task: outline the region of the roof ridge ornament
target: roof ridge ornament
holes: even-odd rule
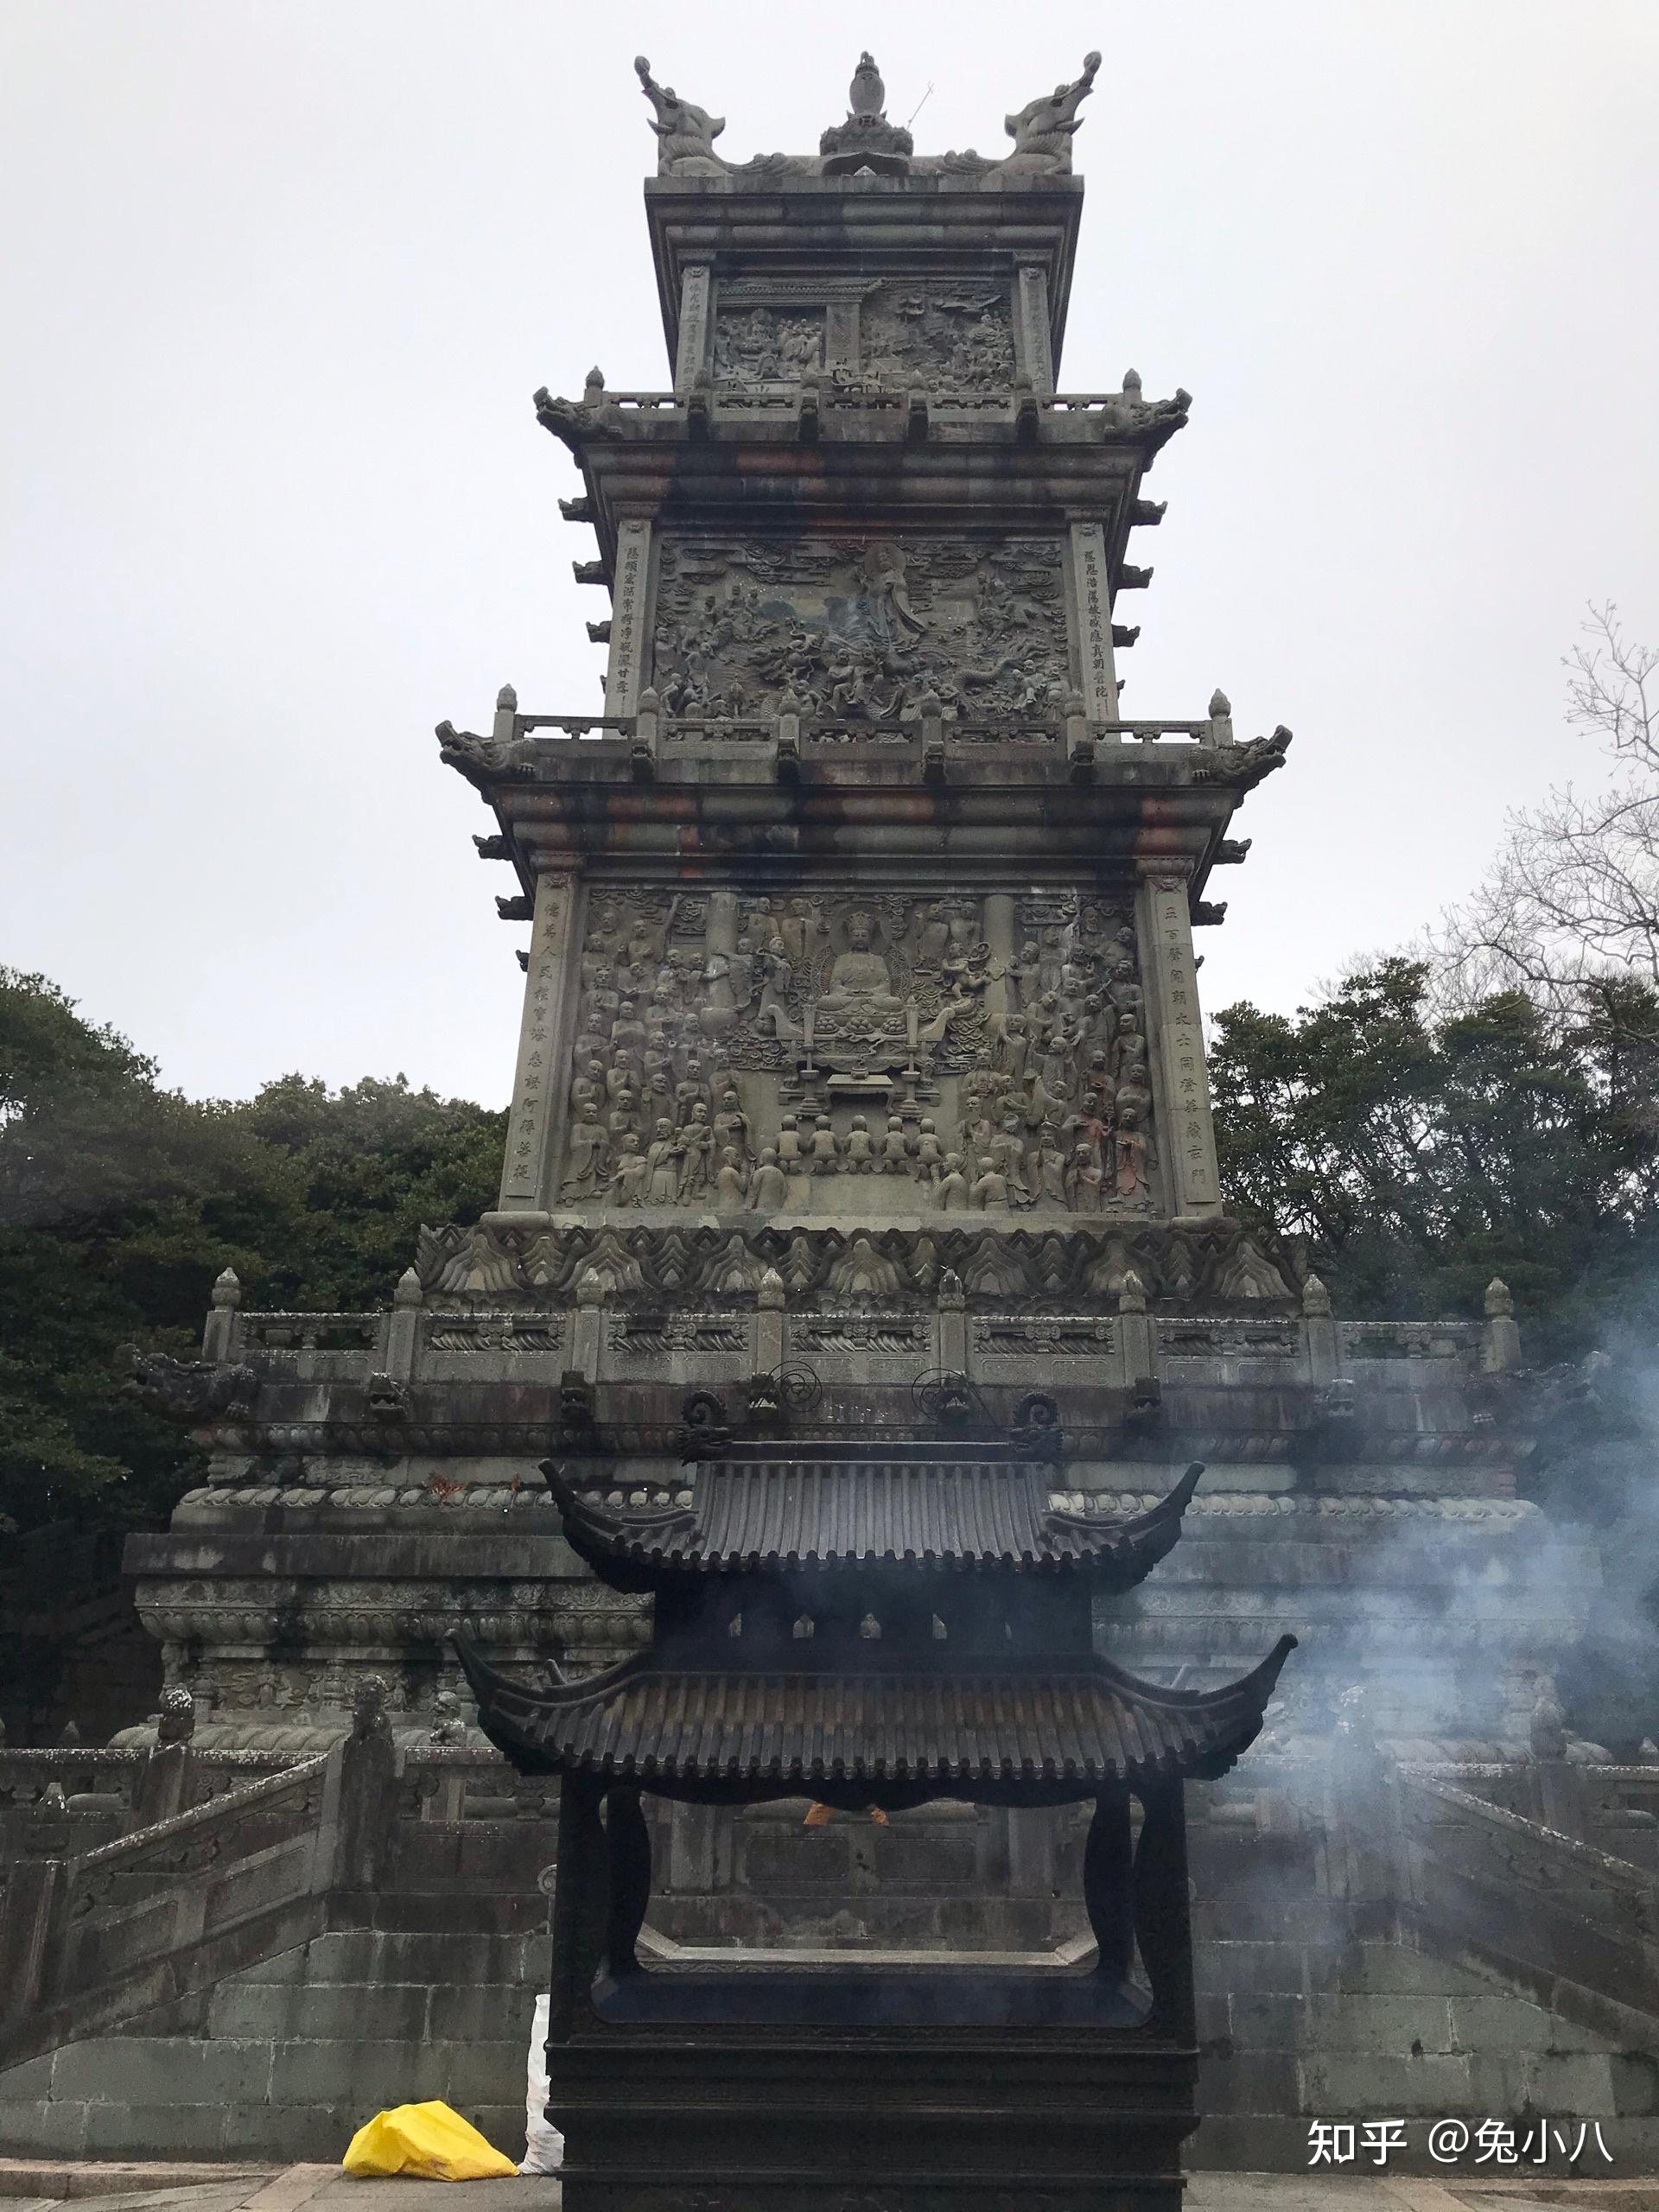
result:
[[[644,93],[655,111],[651,127],[658,139],[658,175],[723,175],[730,173],[730,165],[714,150],[713,142],[726,128],[726,118],[712,117],[705,109],[681,99],[672,87],[661,86],[652,76],[648,58],[639,56],[633,64]]]
[[[1005,118],[1005,130],[1014,141],[1014,150],[1000,163],[994,174],[1033,175],[1070,175],[1072,169],[1071,138],[1081,124],[1077,110],[1090,93],[1103,58],[1097,50],[1086,54],[1080,76],[1056,86],[1052,93],[1039,96]]]
[[[878,175],[901,176],[909,173],[914,143],[909,130],[888,122],[885,111],[886,88],[872,54],[862,52],[849,90],[849,109],[844,124],[827,129],[819,140],[824,176],[851,175],[863,171]]]

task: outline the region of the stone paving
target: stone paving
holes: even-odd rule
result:
[[[9,2212],[50,2212],[72,2202],[77,2212],[371,2212],[359,2202],[363,2190],[385,2185],[345,2176],[337,2165],[315,2164],[253,2170],[131,2164],[60,2164],[0,2159],[0,2197]],[[1209,2173],[1190,2177],[1185,2201],[1190,2212],[1559,2212],[1565,2206],[1587,2212],[1659,2212],[1659,2179],[1612,2177],[1592,2180],[1470,2181],[1404,2176],[1322,2176]],[[557,2178],[525,2177],[454,2183],[400,2179],[387,2212],[560,2212],[561,2190]]]

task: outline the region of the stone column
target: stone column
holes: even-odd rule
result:
[[[1014,320],[1017,367],[1030,380],[1035,392],[1040,396],[1052,395],[1055,388],[1051,339],[1051,327],[1047,274],[1043,265],[1027,264],[1018,269],[1014,296]]]
[[[1119,716],[1118,690],[1112,642],[1112,622],[1103,527],[1096,523],[1072,523],[1068,544],[1067,578],[1077,678],[1089,721],[1116,721]]]
[[[632,715],[639,703],[650,595],[652,524],[645,518],[630,518],[620,523],[618,537],[609,657],[606,685],[606,711],[608,715]]]
[[[1222,1211],[1191,930],[1185,874],[1171,869],[1150,874],[1140,886],[1137,918],[1155,1031],[1148,1045],[1158,1055],[1163,1110],[1157,1135],[1173,1211],[1179,1216],[1215,1217]]]
[[[525,995],[499,1201],[501,1212],[543,1211],[552,1201],[557,1155],[554,1139],[560,1134],[577,981],[576,957],[581,938],[576,925],[578,883],[574,872],[546,872],[537,878]]]
[[[691,263],[683,273],[674,386],[677,392],[686,392],[708,366],[710,312],[710,268],[706,263]]]

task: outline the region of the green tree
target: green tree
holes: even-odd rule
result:
[[[299,1076],[281,1078],[245,1103],[195,1103],[158,1085],[156,1065],[111,1030],[92,1027],[44,977],[0,969],[0,1525],[33,1529],[62,1520],[130,1527],[163,1516],[198,1471],[199,1456],[187,1439],[123,1395],[121,1347],[130,1340],[188,1357],[197,1340],[214,1277],[229,1263],[254,1302],[304,1310],[371,1308],[383,1303],[412,1254],[421,1219],[471,1221],[493,1198],[505,1116],[395,1082],[364,1082],[337,1093]]]
[[[1659,1066],[1659,1023],[1649,987],[1630,979],[1605,985],[1564,1018],[1519,989],[1497,992],[1449,1017],[1434,1015],[1427,964],[1395,957],[1349,976],[1323,1001],[1287,1018],[1238,1004],[1218,1015],[1212,1063],[1224,1188],[1249,1217],[1302,1239],[1349,1313],[1380,1315],[1478,1313],[1484,1285],[1497,1274],[1509,1283],[1541,1357],[1588,1344],[1612,1317],[1642,1304],[1659,1249],[1659,1151],[1651,1106]]]

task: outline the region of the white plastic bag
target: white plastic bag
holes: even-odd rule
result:
[[[561,2170],[563,2155],[563,2136],[546,2119],[545,2111],[549,2093],[546,2049],[550,2024],[550,1996],[542,1994],[536,2000],[528,2062],[526,2153],[518,2170],[523,2175],[554,2175]]]

